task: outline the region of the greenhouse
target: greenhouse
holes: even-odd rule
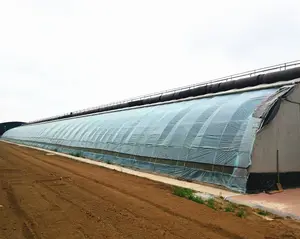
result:
[[[181,179],[216,184],[240,192],[246,192],[249,175],[253,172],[259,172],[253,178],[254,182],[260,173],[273,172],[263,149],[254,150],[256,155],[253,159],[253,149],[255,142],[256,135],[270,119],[270,112],[274,114],[275,104],[281,96],[291,92],[294,86],[274,87],[263,89],[258,89],[214,95],[155,105],[151,105],[80,117],[33,124],[18,127],[7,131],[2,137],[6,140],[67,153],[79,156],[149,172],[153,172]],[[265,144],[269,146],[271,141],[260,136],[260,140]],[[265,168],[257,166],[263,164]]]

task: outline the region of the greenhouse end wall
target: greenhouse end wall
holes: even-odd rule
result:
[[[2,136],[6,140],[67,153],[75,155],[146,171],[159,173],[182,179],[217,184],[239,192],[245,192],[248,174],[247,168],[251,165],[251,153],[256,132],[260,125],[262,119],[253,117],[253,111],[270,96],[275,93],[277,88],[268,89],[223,95],[158,105],[125,110],[57,121],[23,126],[8,131]]]

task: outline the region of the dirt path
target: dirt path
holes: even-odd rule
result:
[[[242,219],[228,213],[215,211],[203,205],[172,195],[170,187],[159,183],[99,167],[77,162],[59,156],[47,155],[41,151],[29,149],[0,142],[0,238],[14,239],[23,238],[29,239],[38,238],[56,239],[61,238],[153,238],[228,238],[232,239],[239,238],[300,238],[299,223],[285,220],[276,220],[269,222],[258,217]]]

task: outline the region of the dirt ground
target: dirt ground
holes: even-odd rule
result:
[[[0,238],[14,239],[23,238],[30,239],[37,238],[62,239],[71,238],[171,238],[196,238],[207,239],[228,238],[232,239],[239,238],[269,239],[282,238],[300,238],[300,227],[298,222],[285,219],[279,219],[268,221],[255,216],[240,218],[230,213],[214,210],[203,205],[173,195],[170,186],[103,168],[78,162],[55,155],[48,155],[44,152],[8,144],[0,142]]]

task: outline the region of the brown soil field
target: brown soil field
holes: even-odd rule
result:
[[[270,221],[254,215],[245,218],[241,218],[232,213],[212,209],[204,205],[173,195],[170,186],[100,167],[78,162],[64,157],[53,155],[47,155],[45,152],[0,142],[0,238],[15,239],[24,238],[28,239],[41,238],[57,239],[76,238],[179,238],[196,238],[207,239],[228,238],[232,239],[243,238],[264,239],[287,238],[300,238],[300,229],[299,222],[280,218]]]

